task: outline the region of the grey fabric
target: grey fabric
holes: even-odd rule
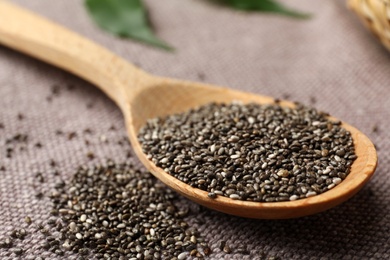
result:
[[[209,242],[213,252],[209,259],[257,259],[277,257],[284,259],[390,259],[390,202],[389,159],[390,97],[390,55],[363,27],[358,20],[346,7],[343,1],[327,1],[313,0],[283,1],[290,5],[314,14],[311,20],[296,20],[277,15],[240,12],[214,5],[207,1],[184,0],[146,1],[158,35],[176,48],[175,53],[166,52],[127,40],[118,39],[96,28],[87,15],[81,1],[14,0],[19,4],[59,23],[95,41],[153,74],[211,83],[279,98],[287,96],[291,99],[315,106],[359,128],[371,138],[378,148],[379,164],[374,177],[355,197],[338,207],[316,215],[292,220],[255,220],[239,218],[200,208],[185,199],[180,200],[179,205],[189,204],[194,210],[186,220],[192,225],[196,226]],[[51,202],[46,196],[39,200],[35,195],[39,190],[46,194],[53,190],[58,177],[67,182],[80,164],[92,165],[113,157],[118,163],[126,160],[126,155],[131,148],[129,144],[119,145],[126,133],[120,111],[107,97],[88,83],[58,69],[0,46],[0,165],[6,169],[0,171],[0,241],[14,228],[22,226],[31,234],[17,244],[26,250],[22,258],[40,256],[55,260],[55,255],[38,249],[43,237],[32,225],[27,227],[23,218],[29,214],[35,223],[48,218]],[[248,247],[250,255],[222,253],[218,248],[219,240],[226,240],[233,249],[243,244]],[[13,141],[14,151],[12,158],[6,158],[6,140],[19,133],[28,135],[28,142]],[[18,258],[8,250],[0,249],[0,259]],[[35,177],[37,170],[44,174],[45,184],[38,183]],[[56,160],[59,177],[52,174],[51,159]],[[86,155],[91,150],[97,157],[90,161]],[[94,132],[90,136],[82,133],[87,127]],[[76,132],[77,136],[68,141],[69,132]],[[53,96],[53,86],[58,86],[59,94]],[[55,130],[62,130],[65,134],[57,135]],[[39,142],[43,145],[40,149],[34,146]],[[23,119],[17,119],[20,113],[24,115]],[[114,124],[116,131],[108,130]]]

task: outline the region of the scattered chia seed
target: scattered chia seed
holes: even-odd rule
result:
[[[212,251],[211,250],[207,245],[203,250],[203,251],[206,256],[210,255]]]
[[[18,232],[15,228],[10,234],[10,237],[14,238],[18,238]]]
[[[23,250],[22,248],[16,247],[18,248],[14,248],[13,252],[17,255],[22,255],[24,251]]]
[[[55,95],[59,95],[60,93],[60,89],[61,89],[59,85],[52,85],[51,88],[51,94]]]
[[[239,246],[235,249],[236,254],[237,253],[239,253],[244,255],[248,255],[251,253],[247,250],[246,246],[242,245],[241,245]]]
[[[37,192],[35,195],[36,198],[38,199],[42,199],[44,195],[42,192]]]
[[[70,132],[70,134],[69,132],[67,136],[68,140],[72,140],[73,139],[77,136],[76,132]]]
[[[205,74],[201,72],[200,71],[197,75],[197,76],[200,81],[204,81],[206,78]]]
[[[223,251],[228,254],[230,254],[232,251],[230,247],[226,244],[225,244],[223,248]]]
[[[6,238],[6,240],[5,238],[3,242],[2,240],[1,247],[6,248],[11,248],[13,245],[13,239],[11,238]]]
[[[93,160],[95,158],[95,154],[92,152],[87,152],[86,156],[89,160]]]
[[[73,85],[67,85],[66,88],[68,91],[73,91],[75,88],[75,86]]]
[[[18,231],[18,235],[17,233],[19,239],[24,239],[25,238],[27,234],[26,230],[22,228],[23,229],[19,229]]]
[[[21,113],[19,113],[17,116],[18,120],[22,120],[26,117]]]
[[[372,132],[375,133],[379,133],[380,131],[379,127],[376,123],[372,128]]]
[[[32,222],[32,219],[28,216],[26,216],[24,220],[29,226]]]
[[[86,129],[85,128],[83,132],[85,133],[83,134],[93,134],[93,131],[91,129],[87,128]]]
[[[39,181],[37,182],[44,183],[45,181],[45,180],[41,172],[39,172],[35,174],[35,178]]]
[[[49,165],[53,168],[57,165],[56,161],[52,159],[51,159],[49,163]]]
[[[226,242],[227,241],[222,240],[219,242],[218,248],[222,251],[223,251],[224,246],[225,248]]]
[[[41,233],[47,236],[50,235],[50,231],[49,230],[45,228],[41,228],[40,231]]]
[[[213,103],[179,114],[148,120],[147,124],[140,130],[138,137],[144,152],[152,162],[179,180],[199,189],[207,191],[210,198],[220,195],[233,199],[263,202],[271,202],[286,201],[306,198],[325,192],[339,184],[350,173],[350,167],[356,158],[351,134],[341,126],[341,122],[330,121],[327,114],[297,103],[295,108],[288,108],[275,105],[244,104],[236,103],[226,105]]]

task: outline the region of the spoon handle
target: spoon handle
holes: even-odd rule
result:
[[[53,23],[46,19],[5,1],[0,0],[0,43],[11,48],[19,51],[56,66],[72,73],[92,83],[97,86],[119,105],[123,109],[125,108],[128,98],[129,91],[124,89],[129,86],[136,88],[139,84],[143,77],[149,77],[147,73],[130,64],[126,61],[107,50],[59,25]]]

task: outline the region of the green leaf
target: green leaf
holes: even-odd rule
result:
[[[271,0],[213,0],[223,4],[228,5],[234,8],[247,11],[259,11],[279,13],[285,15],[291,16],[297,18],[306,19],[312,16],[309,14],[293,10],[275,1]]]
[[[124,37],[132,38],[139,41],[155,46],[168,50],[173,50],[173,48],[155,36],[150,26],[146,13],[145,8],[141,0],[85,0],[85,5],[91,16],[98,26],[107,31],[119,36]]]

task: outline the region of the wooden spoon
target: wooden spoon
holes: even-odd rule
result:
[[[200,204],[212,209],[234,215],[251,218],[275,219],[299,217],[323,211],[335,206],[350,198],[367,182],[374,172],[377,164],[377,157],[375,148],[368,138],[355,128],[343,122],[343,127],[352,133],[358,158],[354,162],[350,173],[345,180],[331,190],[316,196],[299,200],[286,202],[272,202],[264,203],[234,200],[221,196],[211,199],[207,196],[207,192],[191,187],[168,174],[151,162],[142,151],[141,146],[137,139],[137,133],[148,119],[180,112],[212,102],[221,102],[228,103],[234,100],[240,100],[245,103],[254,102],[265,104],[274,102],[273,98],[241,92],[225,88],[210,85],[153,76],[137,68],[126,61],[94,43],[66,29],[32,13],[4,1],[0,1],[0,42],[4,45],[54,65],[81,77],[97,86],[116,102],[124,114],[129,137],[135,152],[141,161],[154,176],[182,195]],[[292,102],[282,101],[281,106],[293,106]]]

